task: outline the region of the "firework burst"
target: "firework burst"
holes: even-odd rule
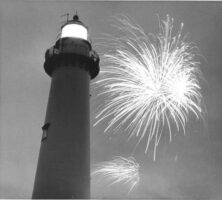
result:
[[[159,20],[159,33],[155,35],[153,34],[146,35],[141,27],[133,23],[126,17],[118,18],[114,26],[122,33],[120,37],[107,36],[103,45],[110,50],[103,55],[102,62],[103,69],[101,71],[100,79],[95,83],[97,88],[101,91],[99,95],[105,96],[106,102],[96,117],[97,121],[95,125],[107,118],[110,120],[105,130],[105,132],[112,127],[114,131],[117,130],[124,125],[126,130],[129,135],[129,139],[133,136],[139,137],[137,145],[143,138],[147,137],[147,143],[145,151],[147,153],[151,141],[154,140],[154,159],[155,161],[156,149],[158,145],[165,125],[169,130],[169,137],[171,142],[172,136],[172,125],[176,126],[178,132],[182,128],[185,134],[185,125],[188,120],[189,113],[193,113],[199,120],[202,112],[200,87],[198,78],[202,76],[199,69],[199,62],[195,59],[198,54],[198,49],[194,43],[190,43],[186,41],[186,37],[182,35],[183,23],[177,32],[174,31],[173,26],[174,20],[167,15],[166,20]]]
[[[107,181],[111,185],[119,183],[127,184],[130,188],[128,193],[130,193],[132,190],[138,183],[140,179],[139,176],[139,165],[135,160],[133,157],[126,158],[119,156],[113,159],[113,160],[105,162],[98,163],[96,166],[97,166],[91,174],[93,176],[98,176],[103,180]]]

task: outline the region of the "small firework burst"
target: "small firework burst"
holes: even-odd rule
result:
[[[111,185],[119,183],[125,184],[129,186],[129,193],[131,192],[133,188],[137,185],[140,179],[139,174],[139,165],[133,157],[126,158],[119,156],[112,159],[114,160],[98,163],[96,167],[91,174],[93,176],[99,176],[99,178],[106,181]]]
[[[198,52],[198,48],[192,43],[186,41],[186,37],[182,35],[183,23],[180,28],[176,33],[173,29],[174,20],[167,15],[166,20],[159,20],[159,33],[155,35],[153,34],[146,35],[140,26],[131,22],[127,17],[117,18],[115,26],[122,36],[116,37],[109,36],[105,38],[103,45],[110,50],[103,55],[102,62],[102,68],[99,80],[95,82],[96,87],[101,91],[99,95],[104,97],[106,102],[96,117],[97,121],[95,125],[99,123],[105,119],[109,119],[105,132],[112,127],[114,132],[123,126],[129,135],[129,139],[134,136],[139,137],[137,146],[143,138],[147,137],[147,143],[145,151],[147,153],[151,141],[154,140],[154,161],[155,159],[156,149],[159,143],[163,130],[164,125],[168,126],[170,142],[172,138],[172,126],[175,125],[178,131],[182,128],[185,134],[185,126],[188,120],[189,113],[193,113],[198,120],[201,116],[202,111],[201,98],[199,79],[201,75],[199,68],[200,63],[196,59]]]

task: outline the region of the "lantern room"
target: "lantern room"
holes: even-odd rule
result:
[[[88,40],[88,29],[79,19],[78,15],[74,15],[73,18],[73,20],[67,21],[61,28],[61,38],[67,38],[65,37],[76,38],[86,40]]]

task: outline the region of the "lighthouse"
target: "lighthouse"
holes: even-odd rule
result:
[[[88,38],[88,28],[80,21],[78,16],[75,14],[72,20],[68,20],[61,28],[61,33],[60,38],[56,41],[55,45],[47,50],[45,54],[45,60],[44,67],[45,71],[51,78],[51,86],[49,95],[45,121],[42,127],[42,135],[41,144],[32,198],[37,199],[69,199],[73,198],[81,199],[90,197],[90,131],[89,108],[89,101],[90,95],[89,90],[90,80],[96,77],[99,72],[99,55],[93,50]]]

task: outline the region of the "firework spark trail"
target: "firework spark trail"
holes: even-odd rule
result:
[[[133,157],[126,158],[119,156],[113,159],[113,160],[105,162],[98,163],[96,166],[97,166],[91,174],[93,176],[98,176],[103,180],[105,180],[110,183],[110,185],[116,184],[119,183],[127,184],[130,188],[128,193],[130,193],[133,189],[138,183],[140,179],[139,176],[139,165],[135,160]]]
[[[118,18],[115,26],[121,33],[120,37],[107,36],[103,45],[110,49],[103,55],[102,62],[103,69],[101,71],[100,79],[95,84],[97,88],[101,91],[99,95],[105,96],[106,102],[104,106],[96,117],[98,121],[93,125],[96,125],[107,118],[111,119],[106,127],[105,132],[112,128],[116,130],[125,124],[129,125],[125,128],[129,135],[129,139],[134,136],[139,137],[137,146],[143,138],[147,137],[147,143],[145,151],[147,154],[150,143],[154,138],[154,161],[156,154],[156,149],[159,143],[163,130],[164,124],[169,128],[170,142],[172,139],[172,126],[174,123],[178,131],[182,128],[185,135],[185,126],[188,120],[189,113],[193,113],[198,120],[201,116],[202,112],[200,87],[198,78],[202,76],[199,67],[199,62],[195,60],[198,53],[198,48],[192,43],[186,42],[186,37],[182,35],[183,23],[178,32],[174,34],[173,27],[173,19],[167,15],[166,20],[159,20],[159,33],[155,35],[153,34],[146,35],[141,27],[132,23],[127,17]]]

